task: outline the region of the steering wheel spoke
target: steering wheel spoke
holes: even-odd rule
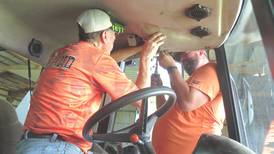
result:
[[[139,115],[138,124],[139,132],[137,133],[142,134],[146,133],[147,118],[148,110],[148,97],[143,99],[142,100],[141,112],[139,113],[143,113]]]
[[[153,114],[154,115],[149,116],[148,118],[146,127],[147,133],[151,134],[151,133],[158,118],[158,116]]]

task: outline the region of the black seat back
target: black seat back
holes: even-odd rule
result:
[[[231,139],[224,136],[213,135],[209,134],[202,134],[194,150],[193,154],[255,154],[255,153],[243,145]]]
[[[22,126],[18,120],[17,114],[11,104],[3,100],[0,100],[0,154],[15,154],[16,152],[16,144],[17,142],[20,138],[22,134]]]

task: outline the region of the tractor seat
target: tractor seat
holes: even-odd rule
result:
[[[15,110],[11,104],[5,101],[0,99],[0,153],[3,154],[7,154],[7,153],[11,154],[15,154],[16,152],[16,144],[19,140],[22,135],[22,126],[18,120],[17,114],[16,114]]]

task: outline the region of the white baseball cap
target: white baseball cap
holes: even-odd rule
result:
[[[78,17],[77,22],[82,28],[85,32],[86,33],[90,33],[104,30],[109,28],[113,26],[112,25],[111,20],[109,15],[103,11],[99,9],[90,9],[85,11]]]

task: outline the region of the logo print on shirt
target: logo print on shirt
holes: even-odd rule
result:
[[[57,53],[58,54],[54,54],[52,58],[50,60],[47,66],[48,67],[53,67],[60,68],[65,70],[69,69],[72,66],[73,62],[77,59],[74,56],[68,55]]]

